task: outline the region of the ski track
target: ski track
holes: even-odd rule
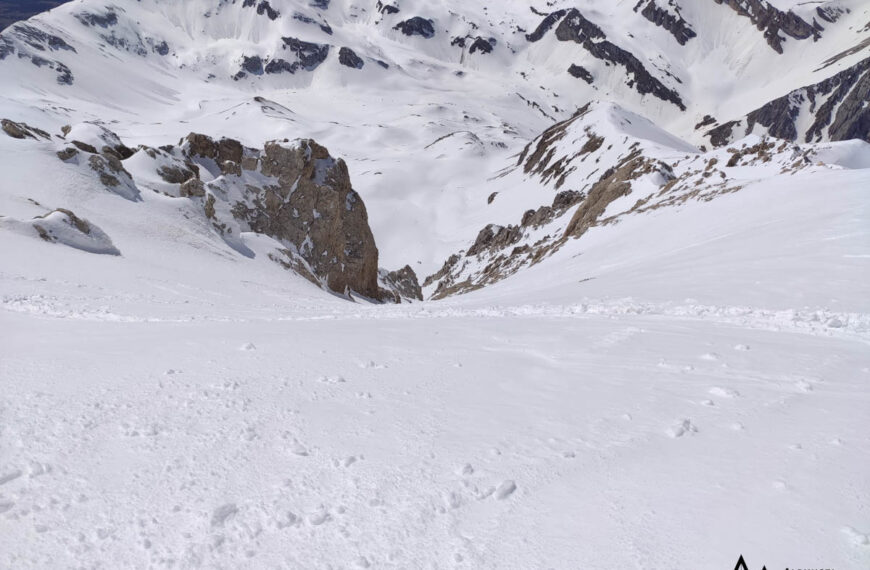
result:
[[[209,313],[206,308],[199,314],[169,317],[126,314],[113,310],[107,305],[94,307],[84,303],[56,297],[39,295],[5,295],[0,298],[0,308],[12,312],[64,319],[124,323],[185,323],[201,321],[216,322],[284,322],[288,321],[430,319],[461,318],[582,318],[657,317],[714,322],[753,329],[795,332],[807,334],[861,339],[870,341],[870,314],[837,312],[822,308],[775,310],[745,306],[717,306],[713,305],[636,302],[632,299],[621,299],[590,301],[567,305],[533,305],[474,307],[429,303],[420,305],[392,307],[369,307],[365,306],[332,312],[318,312],[309,308],[301,310],[285,310],[286,314],[275,316],[275,308],[264,308],[255,316],[228,316]]]

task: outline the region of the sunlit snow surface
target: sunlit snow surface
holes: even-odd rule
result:
[[[0,138],[0,568],[392,568],[729,569],[744,555],[751,568],[869,568],[870,556],[870,155],[864,143],[831,145],[816,155],[826,166],[756,180],[749,169],[741,191],[627,217],[570,241],[550,258],[482,291],[440,302],[379,307],[335,298],[267,259],[279,243],[250,233],[238,238],[255,256],[241,257],[216,234],[191,201],[156,193],[143,182],[140,203],[101,190],[55,157],[53,144]],[[491,80],[505,71],[499,58],[461,79],[437,48],[410,47],[396,34],[370,40],[402,74],[375,70],[361,79],[331,62],[311,85],[238,85],[227,79],[237,56],[260,40],[261,25],[214,17],[208,24],[230,36],[205,47],[189,38],[202,22],[190,16],[190,26],[168,30],[188,68],[101,51],[79,27],[79,54],[103,65],[78,66],[75,99],[28,61],[3,68],[0,115],[57,133],[62,124],[102,119],[130,145],[173,143],[193,129],[259,146],[269,138],[312,136],[348,161],[355,186],[367,204],[385,267],[412,263],[422,276],[471,242],[484,223],[516,223],[524,210],[552,201],[553,190],[516,176],[489,210],[485,200],[524,145],[552,123]],[[748,42],[749,32],[704,38],[714,57],[690,50],[683,63],[693,100],[744,112],[806,80],[796,65],[811,47],[789,48],[779,74],[761,82],[771,64],[722,47]],[[119,255],[99,255],[38,239],[21,224],[61,206],[99,227]],[[689,140],[695,118],[628,95],[620,103]],[[564,68],[568,48],[555,42],[522,61],[537,66],[523,95],[539,92],[538,80]],[[611,138],[631,134],[682,156],[694,148],[632,118],[629,131],[600,130]],[[630,47],[623,16],[634,3],[581,3]],[[752,88],[731,98],[711,96],[727,78],[723,70],[738,70]],[[358,48],[370,39],[364,27],[332,21],[341,40]],[[854,44],[852,31],[819,41],[828,54]],[[490,4],[535,22],[524,1]],[[685,13],[703,23],[718,15],[693,2]],[[150,27],[163,16],[128,5]],[[184,2],[194,16],[208,3]],[[64,8],[44,18],[63,24]],[[332,1],[345,16],[351,3]],[[202,82],[216,68],[222,78]]]
[[[870,374],[868,298],[864,293],[869,259],[866,170],[833,176],[823,192],[812,178],[788,188],[755,188],[681,212],[668,211],[592,232],[583,250],[575,248],[485,291],[452,301],[389,307],[354,305],[329,297],[277,267],[235,257],[198,238],[142,230],[105,225],[123,256],[96,256],[10,233],[0,249],[0,375],[3,379],[0,443],[0,567],[174,567],[721,568],[733,564],[739,553],[775,568],[795,564],[862,569],[870,560],[867,539]],[[114,196],[119,208],[137,207]],[[779,203],[774,215],[762,206]]]

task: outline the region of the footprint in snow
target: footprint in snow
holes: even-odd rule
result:
[[[22,476],[23,472],[20,470],[15,470],[0,476],[0,485],[4,485]]]
[[[212,515],[211,524],[212,527],[222,527],[230,519],[238,513],[238,507],[233,503],[229,503],[217,508]]]
[[[310,514],[307,518],[308,522],[313,526],[320,526],[331,520],[331,516],[325,508],[321,508],[321,509],[314,513]]]
[[[323,376],[319,378],[320,382],[324,383],[333,384],[346,383],[346,380],[341,376],[335,376],[331,377],[327,376]]]
[[[734,350],[740,352],[747,352],[751,350],[751,347],[747,345],[743,344],[739,344],[734,346]]]
[[[276,525],[278,529],[283,529],[300,526],[301,522],[301,518],[291,511],[289,511],[280,516],[276,521]]]
[[[454,491],[450,491],[445,495],[444,500],[446,504],[449,509],[453,510],[457,509],[462,506],[462,501],[461,497],[458,493]]]
[[[497,500],[504,500],[510,497],[517,489],[516,483],[512,480],[503,481],[495,491],[494,495]]]
[[[707,392],[711,395],[722,398],[731,399],[739,397],[740,395],[738,391],[732,389],[719,387],[713,387]]]
[[[335,467],[342,467],[347,468],[358,462],[359,460],[363,459],[363,456],[351,456],[341,460],[334,460]]]
[[[666,434],[673,439],[680,438],[686,435],[692,435],[698,432],[698,428],[688,419],[684,419],[667,430]]]
[[[239,350],[244,351],[253,351],[257,350],[257,348],[253,343],[249,342],[241,346]]]
[[[852,527],[846,527],[842,529],[844,533],[854,545],[859,546],[870,546],[870,535],[862,533],[858,531]]]
[[[702,406],[709,407],[715,407],[715,402],[712,400],[708,400],[710,399],[700,402],[700,403]]]
[[[308,449],[301,443],[297,440],[294,439],[290,447],[290,451],[295,455],[304,457],[309,455]]]

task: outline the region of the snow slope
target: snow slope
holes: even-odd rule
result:
[[[864,48],[817,72],[820,63],[864,41],[870,8],[858,0],[815,3],[774,0],[771,4],[810,20],[819,8],[848,8],[815,39],[786,38],[778,55],[750,19],[715,1],[656,2],[689,22],[697,35],[684,44],[636,11],[637,1],[527,3],[398,1],[399,13],[351,0],[260,2],[76,0],[29,22],[55,38],[18,34],[0,68],[0,115],[45,131],[20,139],[0,134],[0,568],[732,568],[742,554],[751,568],[870,568],[870,413],[870,145],[860,140],[801,144],[769,138],[761,130],[712,150],[697,123],[708,113],[725,122],[864,60]],[[154,172],[173,155],[138,152],[122,161],[131,179],[106,187],[97,172],[57,157],[73,139],[95,147],[175,144],[190,132],[233,138],[259,149],[265,140],[312,137],[349,162],[351,180],[366,204],[384,267],[413,266],[423,281],[455,253],[454,284],[506,269],[497,279],[442,300],[396,305],[349,303],[269,259],[283,244],[251,231],[225,240],[194,202]],[[534,42],[526,39],[550,12],[577,6],[613,44],[629,51],[687,107],[639,93],[621,64],[607,65],[579,43],[558,40],[555,27]],[[415,15],[433,19],[434,37],[407,36],[394,27]],[[472,249],[487,226],[512,229],[511,242]],[[282,37],[331,45],[326,60],[313,66],[311,53]],[[341,64],[339,49],[348,46],[363,62],[362,70]],[[596,75],[592,85],[566,72],[570,62]],[[264,71],[280,55],[295,72]],[[470,53],[478,38],[495,49]]]
[[[510,157],[556,120],[565,119],[591,100],[610,100],[697,145],[710,143],[696,127],[708,114],[726,124],[793,90],[819,82],[867,58],[867,45],[827,66],[825,62],[867,40],[870,9],[859,0],[836,3],[848,9],[815,40],[784,41],[784,54],[777,54],[750,20],[713,1],[685,3],[681,12],[699,34],[685,45],[632,9],[637,2],[555,2],[546,12],[577,6],[617,47],[628,52],[664,87],[677,91],[687,110],[637,90],[637,78],[620,65],[597,59],[578,43],[558,40],[554,29],[534,43],[525,39],[544,19],[523,2],[437,4],[402,1],[396,14],[378,12],[375,5],[347,0],[334,0],[321,9],[302,1],[275,1],[269,6],[281,13],[275,20],[242,2],[148,0],[123,3],[90,0],[66,4],[33,19],[29,26],[62,40],[63,44],[5,32],[16,52],[0,64],[3,116],[57,133],[61,126],[90,120],[103,121],[129,144],[167,145],[192,131],[235,138],[258,149],[266,139],[312,137],[348,161],[356,187],[371,210],[371,223],[386,267],[412,263],[422,277],[429,274],[476,233],[486,197],[474,192],[511,162]],[[289,73],[252,73],[233,81],[247,59],[259,57],[265,70],[271,60],[296,61],[283,37],[328,47],[324,62]],[[436,34],[431,38],[405,35],[394,27],[414,16],[433,19]],[[487,54],[450,44],[462,37],[494,38],[495,48]],[[365,63],[362,69],[345,67],[338,59],[341,47],[349,47]],[[567,73],[570,64],[582,66],[596,77],[591,85]],[[58,62],[70,72],[72,85],[58,84]]]
[[[103,224],[124,256],[96,256],[23,236],[4,235],[0,285],[0,375],[4,382],[0,447],[0,566],[38,569],[60,565],[169,568],[378,567],[523,568],[730,567],[742,553],[752,565],[863,568],[870,562],[867,488],[870,309],[867,305],[868,250],[867,169],[799,174],[781,184],[757,184],[715,200],[668,208],[597,229],[513,278],[454,300],[386,308],[334,300],[277,267],[237,258],[209,235],[183,236],[173,226],[129,227],[137,204],[112,195],[87,197],[87,211],[115,211],[117,222]],[[165,199],[166,219],[184,215]],[[177,246],[179,238],[199,249]]]

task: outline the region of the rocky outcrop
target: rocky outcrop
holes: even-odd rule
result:
[[[468,46],[468,53],[471,54],[478,53],[485,54],[489,54],[493,52],[497,43],[496,38],[490,38],[486,39],[480,36],[456,36],[451,42],[451,46],[459,47],[464,49]]]
[[[786,41],[786,36],[798,40],[819,39],[821,29],[808,23],[791,11],[784,12],[773,6],[765,0],[712,0],[716,3],[727,6],[739,14],[751,20],[758,30],[764,32],[764,36],[769,46],[781,55],[783,51],[782,43]]]
[[[387,296],[391,298],[393,302],[398,303],[405,301],[423,301],[423,294],[416,274],[411,267],[406,265],[405,267],[397,271],[388,272],[385,270],[380,270],[380,283]]]
[[[623,66],[629,78],[628,85],[642,95],[650,94],[657,98],[675,105],[682,110],[686,108],[678,92],[669,88],[649,72],[639,59],[629,52],[609,41],[601,28],[586,18],[576,9],[570,9],[556,29],[556,37],[561,41],[569,41],[579,44],[594,57],[607,63]]]
[[[274,21],[280,17],[280,12],[272,7],[268,0],[262,0],[257,3],[255,0],[245,0],[242,7],[254,7],[256,3],[256,11],[258,15],[266,15],[269,19]]]
[[[8,33],[12,33],[25,44],[39,51],[57,51],[61,50],[76,53],[76,49],[58,36],[51,34],[25,23],[16,23]]]
[[[329,35],[333,35],[333,31],[329,24],[325,22],[321,22],[311,17],[305,15],[298,12],[293,13],[293,19],[304,23],[318,26],[323,32]]]
[[[289,50],[293,55],[294,59],[287,59],[275,57],[264,58],[259,56],[242,56],[242,61],[239,70],[232,78],[237,81],[250,75],[259,76],[266,74],[270,75],[284,73],[294,74],[298,71],[313,71],[327,59],[330,49],[329,45],[303,41],[292,37],[282,37],[283,50]]]
[[[60,37],[45,32],[29,24],[17,23],[0,33],[0,61],[17,53],[18,59],[29,60],[35,67],[48,69],[56,72],[56,82],[61,85],[73,85],[74,77],[70,68],[61,61],[46,59],[49,53],[59,51],[69,51],[75,53],[76,49]]]
[[[382,299],[383,293],[378,286],[378,253],[368,222],[367,211],[359,195],[353,190],[345,162],[332,157],[325,148],[310,140],[268,142],[261,151],[246,147],[232,139],[214,140],[202,134],[192,134],[184,139],[181,147],[186,156],[202,168],[217,164],[222,178],[204,185],[197,177],[187,181],[181,187],[180,194],[200,200],[206,215],[220,232],[236,235],[232,225],[239,225],[239,231],[251,231],[272,237],[287,246],[286,257],[281,262],[335,292],[344,295],[357,294],[370,299]],[[293,263],[297,255],[302,263]]]
[[[352,50],[346,47],[342,47],[339,52],[339,60],[340,64],[353,69],[362,69],[364,66],[364,61]]]
[[[540,41],[567,13],[567,10],[563,9],[547,15],[544,19],[532,33],[526,34],[527,41],[532,42]]]
[[[82,25],[89,27],[98,27],[106,29],[117,25],[118,21],[118,17],[114,10],[109,9],[102,13],[81,12],[76,15],[76,17]]]
[[[219,169],[221,174],[238,174],[246,154],[245,149],[239,141],[227,138],[222,138],[216,141],[206,135],[191,133],[180,142],[188,156],[212,159]]]
[[[42,138],[42,139],[50,140],[50,135],[46,132],[40,129],[28,125],[22,122],[16,122],[6,119],[0,119],[0,128],[9,136],[16,139],[23,139],[27,138],[36,139]]]
[[[766,104],[750,113],[743,119],[729,122],[711,129],[704,134],[714,146],[723,146],[731,143],[734,139],[762,128],[769,135],[791,141],[818,142],[824,140],[836,141],[858,139],[870,142],[870,107],[866,104],[870,99],[870,57],[816,84],[795,90]],[[805,132],[798,132],[798,118],[809,115],[813,120]]]
[[[284,48],[292,52],[296,57],[296,62],[293,63],[294,66],[293,73],[298,69],[303,69],[307,71],[312,71],[327,59],[329,52],[330,46],[316,43],[303,41],[292,37],[283,37],[282,40]]]
[[[658,5],[655,0],[640,0],[633,10],[637,13],[643,5],[643,9],[640,12],[643,17],[657,26],[661,27],[671,33],[671,34],[680,45],[684,45],[697,36],[697,34],[691,26],[682,16],[678,5],[672,0],[668,3],[675,9],[673,13],[667,9]]]
[[[386,4],[379,0],[378,0],[376,6],[377,11],[382,14],[387,14],[387,15],[399,13],[401,8],[393,4]]]
[[[549,236],[529,244],[529,232],[551,223],[565,215],[570,209],[586,200],[586,193],[569,190],[558,193],[550,206],[544,206],[525,212],[519,225],[501,226],[492,223],[483,228],[468,251],[452,255],[438,272],[428,277],[424,283],[425,288],[437,283],[436,288],[432,295],[432,299],[442,299],[452,295],[469,292],[499,281],[515,273],[524,266],[535,264],[551,253],[559,249],[566,238],[562,236]],[[469,267],[482,267],[482,271],[468,276]]]
[[[849,12],[846,8],[836,5],[828,5],[826,6],[821,6],[816,8],[817,15],[824,21],[832,24],[838,21],[843,14]]]
[[[472,54],[479,52],[483,54],[487,54],[492,53],[495,47],[495,39],[493,38],[485,39],[481,37],[477,37],[471,45],[469,49],[469,53]]]
[[[378,278],[378,255],[373,236],[369,227],[366,209],[360,197],[352,188],[347,168],[343,161],[332,158],[325,148],[310,140],[305,140],[291,145],[276,142],[266,143],[261,161],[261,174],[278,179],[277,187],[266,188],[252,196],[253,208],[247,206],[234,208],[233,214],[246,221],[252,230],[292,243],[318,276],[322,276],[331,290],[343,294],[354,292],[374,299],[379,297]]]
[[[66,142],[61,136],[52,150],[65,165],[95,178],[93,184],[132,201],[141,201],[139,188],[123,160],[143,181],[145,188],[168,196],[188,199],[201,206],[204,217],[228,245],[244,255],[252,256],[242,237],[243,232],[252,232],[275,238],[283,247],[269,257],[339,295],[354,296],[380,301],[421,299],[422,293],[412,268],[379,274],[377,250],[364,203],[352,186],[345,161],[332,157],[326,148],[311,140],[267,142],[262,149],[247,147],[237,140],[191,133],[176,144],[156,148],[141,146],[135,152],[125,147],[116,134],[95,123],[82,123],[62,128]],[[106,252],[112,243],[85,221],[65,210],[50,213],[51,223],[8,222],[33,235],[34,227],[45,240],[54,241],[58,235],[68,242],[87,245],[95,239]],[[48,133],[15,121],[1,120],[3,132],[19,140],[53,140]]]
[[[104,231],[95,225],[79,217],[68,209],[59,208],[28,221],[21,221],[0,217],[0,228],[6,228],[18,233],[39,238],[48,243],[59,244],[90,253],[105,255],[120,255],[120,251],[113,245],[112,241]]]
[[[124,167],[120,159],[113,155],[109,154],[89,154],[87,162],[91,170],[97,174],[100,182],[106,189],[122,197],[132,201],[138,201],[141,199],[139,190],[136,185],[131,175]]]
[[[427,39],[433,38],[435,34],[434,22],[435,21],[417,16],[401,22],[394,26],[394,29],[401,31],[404,35],[409,36],[417,35]]]
[[[644,157],[639,151],[635,151],[623,159],[620,163],[606,171],[592,187],[569,223],[565,231],[565,237],[580,237],[591,227],[599,222],[608,205],[617,199],[631,193],[632,182],[645,175],[655,172],[661,174],[663,180],[668,181],[674,178],[671,168],[663,163]]]
[[[581,79],[587,83],[591,85],[594,81],[594,76],[586,69],[584,67],[573,64],[568,68],[568,73],[574,77]]]
[[[241,71],[242,71],[248,74],[257,75],[263,75],[264,71],[264,65],[262,59],[258,56],[249,57],[247,56],[243,56],[243,61],[241,65]]]

